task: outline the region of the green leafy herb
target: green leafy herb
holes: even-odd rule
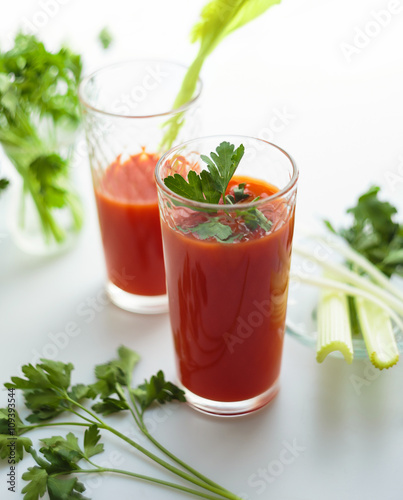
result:
[[[327,226],[334,232],[341,236],[357,251],[364,256],[384,273],[389,277],[395,273],[399,274],[403,277],[403,226],[393,220],[398,210],[388,202],[379,200],[378,195],[380,187],[371,187],[367,192],[360,196],[356,206],[349,209],[347,212],[353,216],[353,224],[348,228],[343,228],[337,231],[333,227],[327,220]]]
[[[183,402],[185,401],[184,392],[170,382],[166,381],[163,372],[159,370],[158,374],[151,377],[150,381],[146,381],[133,391],[134,396],[139,403],[142,413],[156,401],[161,404],[175,400]]]
[[[80,122],[77,89],[81,73],[81,58],[64,47],[56,53],[48,52],[42,43],[34,36],[18,34],[15,39],[14,47],[6,52],[0,52],[0,144],[23,180],[23,194],[31,196],[40,219],[46,243],[54,241],[62,243],[67,235],[56,220],[56,211],[63,208],[71,215],[72,229],[78,231],[82,225],[82,209],[79,199],[75,193],[71,184],[68,166],[68,153],[61,153],[61,142],[72,143],[72,138]],[[20,221],[23,228],[25,212]]]
[[[240,203],[250,197],[245,191],[245,183],[240,184],[234,188],[233,194],[225,195],[229,183],[241,161],[244,154],[244,147],[242,143],[236,150],[234,145],[224,141],[216,148],[216,152],[211,152],[209,157],[201,154],[201,158],[207,165],[207,170],[202,170],[200,174],[192,170],[188,172],[187,181],[179,174],[168,176],[164,179],[165,185],[173,192],[188,199],[199,202],[215,204],[221,202],[233,205]],[[213,217],[206,221],[202,222],[193,227],[184,229],[180,228],[183,232],[197,233],[200,239],[214,238],[222,242],[230,242],[239,237],[233,235],[231,227],[221,222],[219,217]],[[272,225],[262,212],[255,208],[236,211],[237,217],[241,217],[248,228],[254,230],[260,227],[265,231],[269,231]]]
[[[111,44],[113,41],[113,37],[111,33],[107,27],[104,27],[100,32],[98,36],[98,38],[101,44],[104,49],[108,49]]]
[[[231,240],[232,232],[231,228],[228,226],[219,222],[219,217],[214,217],[208,221],[201,223],[194,227],[185,230],[180,228],[183,232],[187,233],[188,232],[197,233],[200,239],[204,240],[212,237],[222,242],[228,242]]]
[[[0,434],[0,459],[7,459],[11,457],[13,463],[17,463],[23,459],[24,451],[29,451],[32,445],[32,441],[28,438],[19,436],[12,436],[4,434]],[[10,452],[13,448],[14,453]]]
[[[216,149],[216,153],[212,152],[210,158],[201,154],[201,158],[207,165],[208,171],[204,170],[199,174],[193,171],[188,172],[188,181],[178,174],[164,178],[165,185],[174,192],[186,198],[200,202],[211,203],[217,204],[222,198],[225,202],[225,193],[229,182],[236,170],[244,154],[244,146],[241,144],[235,151],[235,146],[227,142],[222,142]]]
[[[238,203],[247,199],[251,196],[244,192],[246,184],[242,183],[235,187],[233,191],[233,195],[226,195],[226,199],[229,203],[234,204]]]
[[[194,27],[191,34],[191,43],[200,42],[198,54],[185,75],[181,88],[174,102],[173,109],[177,109],[191,100],[194,94],[201,69],[206,59],[226,36],[258,17],[275,4],[279,4],[281,0],[212,0],[205,5],[202,11],[200,20]],[[161,149],[166,150],[170,149],[184,123],[184,112],[175,115],[165,123],[166,131],[161,144]]]
[[[17,389],[22,391],[26,405],[32,412],[28,419],[31,424],[25,424],[15,411],[16,435],[8,436],[8,413],[6,409],[0,409],[0,459],[8,460],[10,439],[16,446],[16,461],[22,460],[24,452],[29,453],[36,462],[35,467],[29,467],[22,477],[27,483],[22,490],[25,500],[38,500],[47,492],[51,500],[84,500],[84,485],[78,481],[77,475],[82,474],[114,473],[169,487],[191,495],[212,500],[226,499],[239,500],[241,499],[201,474],[164,447],[149,433],[144,418],[144,413],[153,406],[173,401],[185,401],[184,392],[166,379],[161,371],[136,387],[132,386],[132,373],[140,358],[138,354],[127,347],[121,346],[115,359],[95,367],[95,383],[86,385],[81,383],[71,386],[72,364],[43,359],[36,366],[26,365],[22,367],[23,377],[12,377],[10,383],[5,384],[9,390]],[[181,483],[171,482],[131,471],[106,467],[97,464],[93,459],[104,451],[104,445],[100,442],[102,431],[110,433],[172,474],[181,478]],[[135,423],[150,443],[170,460],[165,460],[119,431],[100,417],[114,412],[125,412],[133,418]],[[86,428],[83,437],[69,432],[66,436],[58,435],[42,438],[39,450],[34,449],[31,440],[20,435],[35,429],[44,428],[48,426],[73,426]],[[66,421],[50,421],[61,414],[71,414],[73,418]],[[91,409],[84,405],[86,399],[96,400]]]

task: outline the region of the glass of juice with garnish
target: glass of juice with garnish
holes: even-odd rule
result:
[[[271,400],[278,391],[285,324],[298,174],[297,168],[292,158],[280,148],[263,140],[248,137],[230,136],[198,138],[173,148],[158,161],[156,171],[170,313],[179,382],[185,391],[190,405],[204,412],[217,415],[240,415],[259,409]]]
[[[141,313],[158,313],[167,311],[168,305],[161,235],[154,170],[158,160],[173,138],[167,135],[166,130],[178,132],[175,140],[179,143],[194,136],[199,127],[198,103],[202,85],[199,81],[192,99],[176,109],[172,109],[187,68],[175,63],[155,60],[135,60],[102,68],[83,80],[79,92],[83,113],[94,188],[108,277],[107,292],[113,303],[126,310]]]

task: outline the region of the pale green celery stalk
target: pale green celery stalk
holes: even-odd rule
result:
[[[348,301],[346,295],[339,291],[327,290],[323,290],[319,299],[317,315],[317,327],[318,331],[317,344],[317,352],[316,359],[320,364],[326,358],[329,353],[336,351],[340,351],[349,365],[353,360],[353,350]]]
[[[392,325],[388,314],[380,307],[361,297],[356,297],[354,301],[361,330],[366,346],[370,360],[374,366],[380,369],[389,368],[398,362],[399,358],[399,352],[397,347]]]
[[[173,109],[178,109],[192,99],[201,69],[207,57],[226,36],[261,15],[269,8],[281,2],[281,0],[212,0],[202,9],[200,21],[194,26],[191,36],[192,43],[200,41],[199,51],[195,59],[187,71],[180,90],[174,102]],[[184,122],[184,112],[175,115],[164,124],[167,128],[160,146],[162,150],[170,149],[178,134]]]
[[[306,250],[297,245],[293,245],[293,251],[301,256],[314,262],[331,272],[335,276],[340,277],[342,281],[352,284],[370,293],[378,298],[382,301],[387,304],[402,316],[403,316],[403,301],[398,299],[396,296],[385,290],[383,288],[358,274],[350,270],[346,267],[344,265],[335,263],[328,260],[319,259],[313,256],[312,252]]]
[[[306,236],[310,237],[327,245],[328,247],[333,248],[349,262],[358,266],[361,270],[366,272],[372,279],[399,299],[403,301],[403,293],[391,282],[389,278],[367,259],[356,251],[345,241],[340,241],[340,238],[335,235],[331,238],[316,234],[306,233]]]
[[[386,303],[377,297],[365,290],[337,281],[321,277],[303,274],[290,273],[290,279],[297,282],[301,282],[310,285],[328,289],[345,293],[347,295],[354,297],[361,297],[368,300],[372,303],[377,305],[388,314],[400,329],[403,330],[403,322],[399,315]]]

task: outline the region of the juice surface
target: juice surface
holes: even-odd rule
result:
[[[284,333],[294,215],[284,216],[285,202],[280,199],[269,204],[267,216],[273,223],[272,231],[268,233],[259,228],[246,234],[230,243],[223,243],[211,238],[201,241],[195,233],[184,233],[171,228],[164,222],[162,226],[165,249],[165,263],[167,273],[171,321],[177,358],[177,367],[180,380],[185,387],[197,395],[208,399],[225,402],[242,401],[262,394],[272,386],[279,376]],[[247,182],[245,190],[253,196],[267,197],[277,191],[273,186],[247,178],[235,177],[229,188],[241,182]],[[190,226],[204,216],[195,212],[176,222],[183,227]],[[233,231],[244,231],[242,227],[234,220]]]
[[[129,293],[149,296],[165,294],[166,290],[162,243],[157,197],[157,193],[154,177],[154,170],[159,157],[156,155],[143,152],[131,157],[122,164],[119,158],[107,168],[103,177],[95,189],[95,193],[107,268],[109,278],[115,285]]]

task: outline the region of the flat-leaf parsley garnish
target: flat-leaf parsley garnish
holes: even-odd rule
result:
[[[240,204],[252,196],[245,192],[246,183],[241,183],[233,188],[233,194],[226,194],[228,186],[238,167],[243,157],[245,149],[242,143],[236,150],[234,144],[224,141],[216,148],[216,152],[211,152],[209,157],[205,155],[199,156],[208,167],[199,173],[193,170],[189,171],[186,179],[179,174],[167,176],[164,180],[165,185],[172,191],[180,196],[199,203],[216,204],[222,203],[225,214],[225,206]],[[200,239],[214,238],[222,242],[230,242],[240,237],[234,234],[230,225],[224,224],[225,220],[219,217],[214,217],[191,228],[179,228],[184,232],[196,233]],[[261,211],[254,207],[235,211],[236,217],[242,219],[247,228],[252,231],[260,227],[266,232],[270,230],[272,224]],[[260,198],[254,198],[252,202],[256,201]],[[205,212],[212,212],[206,208]]]

